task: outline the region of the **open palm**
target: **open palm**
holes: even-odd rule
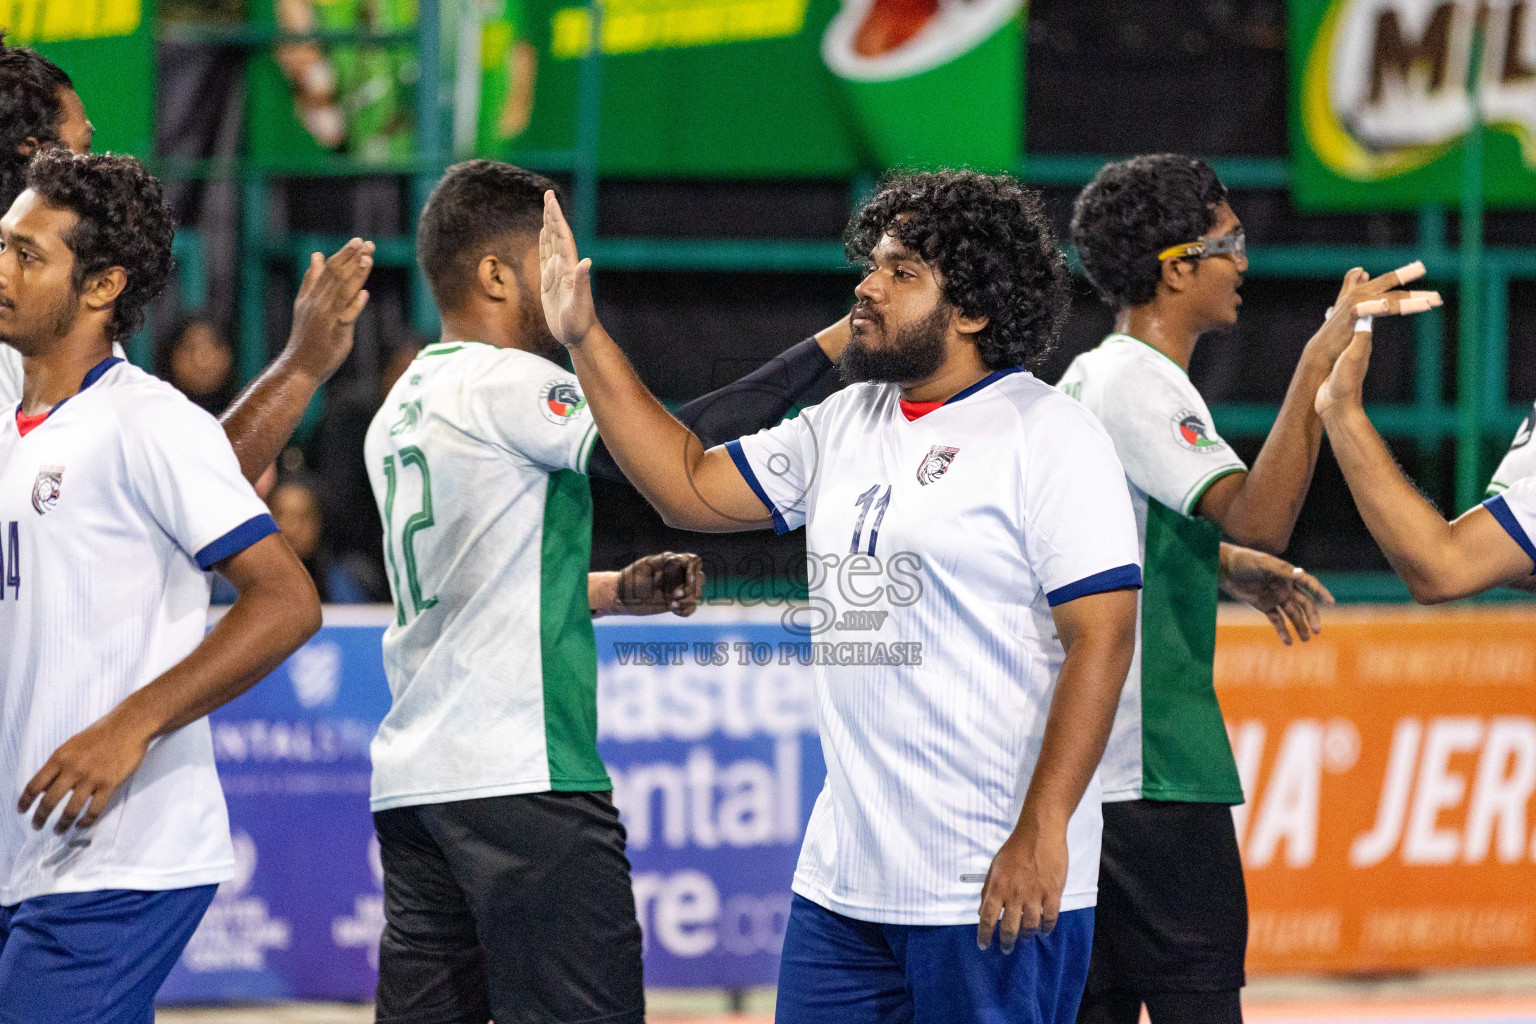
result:
[[[562,344],[569,346],[580,345],[596,322],[590,283],[591,260],[578,258],[574,237],[554,194],[551,190],[545,194],[544,218],[540,234],[541,290],[542,304],[549,329]]]

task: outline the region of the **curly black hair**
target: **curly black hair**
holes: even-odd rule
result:
[[[474,158],[449,167],[432,191],[419,220],[416,242],[417,259],[440,309],[455,309],[467,293],[470,277],[482,257],[491,252],[510,262],[516,254],[496,250],[509,237],[537,235],[542,227],[544,192],[558,188],[550,179],[503,162]]]
[[[175,220],[157,179],[134,157],[115,154],[78,155],[53,146],[37,152],[27,166],[26,185],[51,206],[73,211],[79,219],[64,239],[74,256],[72,283],[78,292],[89,278],[112,267],[122,267],[128,280],[115,302],[107,330],[110,341],[123,342],[143,324],[146,305],[162,292],[173,270],[172,244]]]
[[[974,337],[984,365],[994,370],[1037,363],[1055,345],[1070,299],[1069,273],[1037,194],[1010,177],[967,170],[943,170],[934,172],[898,172],[886,178],[872,198],[854,214],[844,235],[845,250],[850,262],[866,266],[879,239],[889,233],[939,271],[946,299],[967,317],[987,317],[988,325]]]
[[[1218,205],[1227,200],[1227,191],[1210,167],[1198,159],[1176,154],[1154,154],[1106,164],[1080,194],[1075,204],[1070,233],[1087,278],[1103,301],[1114,309],[1141,305],[1154,299],[1162,267],[1156,254],[1172,246],[1196,240],[1214,225]]]
[[[7,209],[25,187],[25,171],[29,156],[18,151],[31,137],[41,144],[58,143],[63,111],[58,90],[73,88],[72,80],[58,65],[30,49],[4,45],[4,31],[0,29],[0,213]]]

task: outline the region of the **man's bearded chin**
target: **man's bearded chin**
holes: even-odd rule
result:
[[[922,319],[902,326],[888,344],[878,349],[871,348],[859,333],[854,334],[844,349],[839,362],[840,374],[847,383],[873,382],[907,383],[926,379],[935,374],[943,364],[946,353],[945,344],[952,308],[947,301],[940,299],[936,303],[933,311]]]
[[[563,363],[567,350],[551,332],[543,309],[541,296],[535,291],[524,288],[521,292],[519,315],[523,335],[534,353],[558,363]]]
[[[52,342],[62,338],[73,329],[79,314],[79,295],[72,292],[44,317],[45,330],[21,335],[0,330],[0,340],[25,355],[32,355],[46,348],[46,344],[40,347],[38,341]]]

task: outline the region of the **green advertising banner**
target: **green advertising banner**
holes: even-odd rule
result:
[[[1472,122],[1471,78],[1475,36],[1483,40],[1476,89],[1485,129],[1484,196],[1490,206],[1536,206],[1536,3],[1531,0],[1290,0],[1291,122],[1294,195],[1302,207],[1330,210],[1417,206],[1427,202],[1455,203],[1460,195],[1463,144]]]
[[[0,0],[0,27],[5,30],[7,44],[28,46],[50,58],[70,75],[96,129],[94,149],[149,157],[152,148],[155,83],[153,26],[155,0]]]
[[[967,165],[1007,171],[1019,165],[1023,131],[1021,0],[689,0],[601,0],[602,95],[599,144],[601,173],[640,176],[838,176],[895,165]],[[445,94],[451,95],[452,156],[485,155],[516,160],[518,152],[573,149],[580,70],[592,37],[589,7],[571,0],[444,0]],[[265,163],[298,168],[341,152],[383,166],[409,157],[416,68],[409,46],[374,47],[365,61],[357,47],[282,47],[253,75],[253,156]],[[294,24],[392,29],[414,23],[414,0],[285,0],[280,8]]]

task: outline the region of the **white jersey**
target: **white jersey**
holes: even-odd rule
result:
[[[1121,467],[1103,429],[1086,411],[1021,369],[996,372],[925,415],[909,421],[896,385],[857,384],[775,427],[726,445],[742,474],[769,508],[779,532],[804,525],[811,573],[810,605],[797,617],[815,664],[818,721],[828,777],[810,818],[792,889],[822,906],[855,919],[910,925],[975,924],[983,880],[992,859],[1014,828],[1034,770],[1063,653],[1051,607],[1095,592],[1140,584],[1134,521]],[[1071,819],[1068,836],[1070,864],[1061,907],[1074,910],[1095,904],[1101,822],[1096,778]]]
[[[1213,685],[1220,531],[1214,523],[1194,517],[1199,500],[1214,481],[1247,467],[1215,431],[1210,411],[1183,369],[1160,351],[1129,335],[1115,334],[1074,360],[1057,386],[1087,407],[1104,425],[1123,464],[1135,513],[1146,585],[1139,596],[1138,645],[1101,769],[1105,800],[1152,799],[1240,804],[1244,798]]]
[[[1491,496],[1483,502],[1499,523],[1520,546],[1536,566],[1536,515],[1536,475],[1527,475],[1516,479],[1502,493]]]
[[[19,352],[8,344],[0,341],[0,409],[8,406],[13,407],[22,400],[23,371],[22,358]]]
[[[7,406],[14,406],[21,401],[24,369],[21,354],[9,344],[0,341],[0,410]],[[125,354],[121,345],[114,344],[113,351],[118,358],[124,358]]]
[[[1486,491],[1489,496],[1504,492],[1520,480],[1536,475],[1536,447],[1530,444],[1533,433],[1533,418],[1535,410],[1523,419],[1508,451],[1495,471]]]
[[[161,381],[113,357],[90,371],[79,393],[56,406],[46,420],[21,437],[12,406],[3,410],[0,438],[0,681],[0,906],[51,893],[117,889],[161,890],[220,882],[232,878],[234,865],[227,819],[206,718],[158,739],[97,824],[56,836],[50,826],[38,832],[14,809],[22,789],[59,746],[187,656],[205,636],[210,590],[207,569],[277,530],[266,508],[242,476],[235,455],[215,420]]]
[[[612,786],[596,750],[596,650],[587,597],[592,509],[584,465],[599,435],[573,375],[547,359],[523,351],[465,342],[429,344],[395,385],[365,436],[366,466],[385,529],[386,560],[398,612],[383,641],[384,664],[393,702],[372,744],[372,809],[554,790],[606,790]]]

